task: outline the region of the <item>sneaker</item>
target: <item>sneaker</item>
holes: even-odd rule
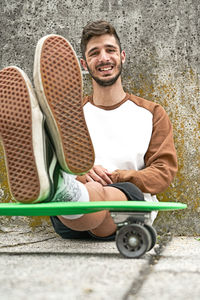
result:
[[[46,159],[45,155],[44,130],[43,124],[44,122],[44,118],[34,94],[34,92],[30,82],[26,74],[21,69],[11,66],[0,71],[0,138],[3,142],[8,179],[10,190],[15,200],[19,202],[28,203],[40,202],[49,197],[51,190],[51,186],[49,176],[46,170]]]
[[[47,124],[56,153],[59,162],[62,169],[68,173],[75,174],[83,174],[87,172],[92,168],[94,161],[94,151],[85,120],[82,107],[82,75],[79,62],[73,49],[69,42],[63,37],[56,35],[49,35],[40,39],[36,47],[34,66],[34,82],[36,91],[42,110],[46,117]]]

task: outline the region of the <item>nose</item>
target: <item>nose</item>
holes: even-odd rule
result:
[[[102,62],[108,62],[109,61],[109,57],[107,53],[103,48],[99,55],[99,61]]]

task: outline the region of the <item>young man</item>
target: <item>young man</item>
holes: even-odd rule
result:
[[[171,182],[177,170],[176,154],[173,142],[172,127],[167,115],[161,106],[146,100],[127,94],[122,87],[121,76],[122,65],[125,61],[125,52],[121,50],[120,40],[114,28],[104,20],[87,24],[83,31],[81,43],[83,57],[81,63],[84,69],[88,71],[92,77],[93,95],[84,99],[84,117],[81,109],[82,103],[82,86],[81,73],[77,59],[71,45],[64,38],[54,35],[47,36],[39,41],[36,50],[34,69],[34,77],[35,87],[43,113],[42,116],[30,83],[23,71],[14,67],[7,68],[1,71],[0,76],[1,91],[0,96],[2,110],[0,115],[1,129],[0,134],[4,144],[8,169],[8,176],[12,192],[15,200],[23,202],[58,201],[119,201],[136,200],[157,201],[155,194],[163,191]],[[108,210],[96,213],[84,215],[51,217],[56,232],[64,238],[81,238],[91,236],[98,238],[109,239],[113,237],[116,227]],[[45,116],[47,126],[46,131],[50,137],[47,148],[49,155],[45,156],[43,125],[43,115]],[[54,149],[56,154],[59,163],[56,163]],[[96,158],[93,166],[94,152]],[[76,174],[77,176],[70,175],[66,173]],[[14,119],[11,126],[9,122]],[[92,141],[94,146],[93,152]]]

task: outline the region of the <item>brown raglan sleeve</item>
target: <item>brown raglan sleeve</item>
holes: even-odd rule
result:
[[[141,189],[142,192],[146,193],[150,193],[153,195],[164,191],[171,183],[178,169],[176,151],[174,146],[173,135],[173,131],[172,126],[167,114],[163,108],[159,105],[155,105],[153,112],[153,128],[151,140],[147,151],[144,158],[145,164],[145,168],[141,170],[137,171],[133,170],[117,170],[113,172],[112,177],[113,182],[131,182]]]

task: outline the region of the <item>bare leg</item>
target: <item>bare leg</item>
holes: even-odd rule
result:
[[[116,231],[116,226],[109,212],[104,210],[99,212],[87,214],[83,215],[81,218],[73,220],[66,219],[61,216],[57,216],[63,224],[70,228],[74,230],[82,231],[89,230],[94,234],[101,237],[110,235]],[[88,191],[91,203],[93,201],[127,201],[127,198],[123,192],[116,188],[103,186],[96,182],[90,182],[85,185]]]

